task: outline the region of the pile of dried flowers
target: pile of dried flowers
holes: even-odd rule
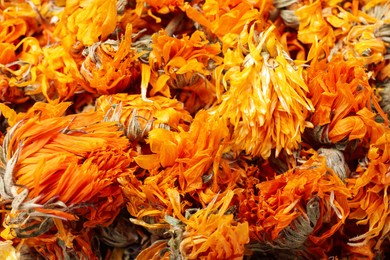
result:
[[[390,4],[387,0],[263,0],[5,0],[0,0],[0,198],[1,230],[0,257],[4,259],[322,259],[383,259],[390,254],[390,129],[387,122],[390,109]]]

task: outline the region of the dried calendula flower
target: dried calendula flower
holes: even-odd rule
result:
[[[277,239],[263,243],[251,243],[245,247],[253,252],[259,252],[268,255],[277,256],[281,258],[287,258],[293,252],[294,256],[299,256],[303,258],[308,259],[316,256],[316,254],[311,252],[307,242],[317,224],[318,221],[321,216],[320,211],[320,202],[319,197],[315,196],[307,202],[306,209],[306,214],[298,217],[287,227],[281,231],[280,235]]]
[[[306,60],[315,60],[319,58],[324,58],[329,55],[330,51],[335,43],[335,36],[332,28],[326,21],[322,12],[322,1],[311,1],[306,5],[300,7],[295,11],[295,15],[298,17],[299,23],[298,33],[297,37],[302,43],[307,44],[311,44],[309,52]]]
[[[240,223],[235,220],[233,215],[227,212],[235,192],[229,191],[222,199],[217,202],[214,200],[205,208],[197,211],[186,218],[181,214],[180,198],[179,194],[176,190],[172,189],[167,191],[169,198],[172,203],[174,211],[174,215],[183,223],[184,229],[176,248],[172,242],[170,248],[170,255],[178,255],[186,259],[232,259],[241,257],[244,253],[244,245],[249,242],[249,236],[248,223],[244,222]]]
[[[348,245],[355,247],[370,245],[369,251],[381,251],[385,249],[384,243],[390,231],[390,216],[388,190],[390,183],[390,176],[388,171],[390,150],[390,134],[387,128],[384,135],[377,139],[370,147],[367,157],[367,164],[363,167],[359,167],[353,178],[348,179],[349,185],[351,192],[354,196],[348,203],[352,213],[349,216],[361,231],[358,233],[352,229],[353,234],[358,234],[354,237],[350,237]],[[356,225],[352,227],[356,230]]]
[[[128,25],[124,35],[121,40],[112,40],[110,39],[103,42],[97,42],[87,48],[83,53],[86,57],[81,66],[80,73],[89,84],[86,88],[87,91],[100,94],[112,94],[125,91],[133,80],[134,82],[140,74],[140,65],[138,61],[139,54],[137,52],[135,48],[132,48],[132,29],[131,25]]]
[[[263,245],[265,250],[268,245],[287,247],[289,242],[292,248],[299,248],[305,240],[310,234],[310,241],[316,245],[320,245],[326,248],[325,244],[331,241],[331,237],[343,224],[349,213],[349,208],[347,204],[347,199],[350,195],[349,191],[341,179],[327,166],[325,158],[320,156],[314,152],[313,156],[302,165],[277,176],[272,180],[265,181],[258,183],[252,191],[253,187],[248,187],[242,194],[238,194],[238,216],[249,222],[250,235],[252,239]],[[314,212],[305,212],[312,210],[309,206],[317,198],[319,205]],[[305,229],[296,229],[296,225],[300,226],[307,225]],[[304,223],[305,219],[308,220],[308,215],[311,215],[310,222]],[[310,228],[311,222],[316,225]],[[299,219],[300,215],[304,219]],[[295,235],[294,232],[300,233]]]
[[[13,19],[8,19],[2,22],[1,22],[0,26],[1,30],[0,33],[0,38],[5,40],[1,40],[6,42],[11,43],[15,42],[20,37],[25,35],[27,31],[27,26],[24,20],[19,18],[15,18]]]
[[[80,91],[85,84],[80,72],[77,64],[71,55],[66,51],[62,45],[55,44],[41,48],[37,39],[30,37],[25,37],[15,48],[21,47],[21,51],[17,55],[18,60],[7,64],[1,68],[5,75],[9,78],[8,83],[10,87],[18,88],[23,91],[26,95],[36,100],[53,102],[67,100],[73,97],[76,91]]]
[[[202,4],[198,5],[198,2],[186,3],[183,9],[186,11],[186,15],[194,21],[198,30],[204,31],[209,39],[218,38],[223,44],[223,50],[234,46],[237,38],[245,27],[252,22],[261,19],[269,6],[273,3],[270,1],[239,1],[233,0],[229,1],[219,0],[207,0]]]
[[[52,33],[53,28],[45,18],[50,18],[41,14],[43,13],[47,14],[46,10],[50,5],[49,1],[44,1],[44,3],[35,1],[25,0],[27,1],[3,1],[0,6],[0,42],[8,42],[16,45],[25,37],[33,36],[38,39],[42,46],[48,44],[48,42],[53,40]]]
[[[116,95],[106,96],[102,96],[98,99],[96,104],[97,110],[100,110],[105,113],[108,121],[120,122],[123,126],[127,137],[132,141],[144,141],[147,137],[150,131],[155,128],[160,128],[177,131],[181,128],[183,129],[187,129],[187,124],[191,122],[192,118],[188,112],[184,109],[183,104],[175,100],[159,96],[151,97],[149,100],[153,102],[146,101],[139,95],[117,94]]]
[[[67,100],[73,97],[74,93],[81,90],[84,85],[82,77],[75,61],[62,45],[54,45],[49,47],[43,48],[43,59],[37,66],[37,71],[36,82],[30,85],[26,90],[26,94],[31,95],[42,94],[47,101],[60,100]]]
[[[356,58],[361,61],[366,65],[373,64],[377,65],[385,60],[387,50],[386,46],[389,39],[388,26],[390,6],[388,3],[382,3],[379,1],[370,1],[374,6],[367,5],[360,10],[357,7],[357,2],[351,6],[350,3],[345,3],[342,7],[338,5],[333,5],[332,11],[326,12],[326,20],[335,28],[335,33],[338,39],[327,60],[331,60],[333,55],[338,52],[343,54],[344,59]],[[372,71],[374,76],[378,73],[380,65],[368,68]]]
[[[309,96],[313,103],[316,109],[309,120],[317,127],[327,128],[326,138],[335,143],[347,140],[365,140],[367,145],[368,140],[377,140],[384,132],[384,125],[374,121],[377,113],[381,115],[384,120],[388,121],[378,102],[378,98],[374,95],[374,90],[370,85],[368,76],[362,64],[362,62],[356,59],[351,59],[344,61],[339,55],[330,62],[323,60],[312,65],[307,71],[307,82],[310,92]],[[318,136],[317,140],[322,141],[324,136]]]
[[[138,176],[133,174],[119,178],[125,196],[128,201],[127,208],[130,214],[136,218],[133,222],[155,232],[164,231],[167,227],[165,220],[165,214],[172,215],[172,204],[169,199],[166,190],[175,189],[182,194],[191,194],[201,193],[200,198],[202,202],[209,202],[209,196],[214,197],[220,188],[231,185],[216,181],[221,179],[232,182],[238,179],[230,177],[228,172],[218,170],[220,161],[228,136],[228,130],[225,124],[220,120],[215,120],[205,111],[199,111],[187,131],[179,128],[179,132],[175,132],[162,128],[155,128],[150,131],[147,139],[152,153],[142,153],[134,158],[136,163],[142,168],[148,170],[143,173],[139,170]],[[216,185],[208,190],[204,190],[205,185],[210,185],[204,183],[204,175],[214,167],[212,178]],[[183,210],[191,205],[191,201],[183,201]],[[227,163],[221,167],[230,167]]]
[[[9,129],[2,146],[3,157],[0,194],[2,198],[12,201],[10,211],[6,216],[5,225],[13,232],[13,236],[24,238],[42,235],[56,226],[59,231],[60,236],[65,237],[65,229],[60,228],[63,220],[75,220],[82,216],[84,227],[111,224],[124,202],[121,190],[116,180],[120,176],[128,172],[128,167],[132,159],[128,153],[128,141],[123,135],[116,123],[108,122],[103,122],[103,113],[95,112],[72,115],[62,117],[61,115],[70,104],[51,105],[39,103],[23,115],[21,119]]]
[[[297,148],[301,138],[301,134],[307,126],[311,126],[305,121],[309,111],[313,110],[312,104],[305,96],[308,90],[302,76],[303,67],[297,67],[280,44],[273,31],[276,27],[272,26],[265,31],[258,33],[254,24],[249,28],[249,33],[243,32],[241,47],[231,51],[231,55],[225,55],[224,65],[225,69],[229,68],[223,77],[223,84],[227,90],[221,97],[221,102],[211,110],[214,115],[229,120],[232,128],[233,149],[238,153],[244,150],[248,155],[260,156],[266,159],[271,155],[271,151],[275,149],[276,157],[282,149],[290,153]],[[238,56],[241,59],[233,59]]]
[[[26,259],[95,259],[101,257],[100,252],[94,248],[93,237],[94,231],[88,228],[84,228],[81,232],[77,232],[77,234],[66,234],[68,240],[72,240],[72,244],[66,244],[63,240],[59,239],[55,236],[46,236],[31,238],[24,239],[20,250],[21,258]]]
[[[178,177],[179,187],[187,192],[201,188],[203,184],[202,177],[205,172],[214,162],[215,156],[219,156],[224,147],[224,141],[226,142],[229,136],[228,129],[224,124],[223,120],[216,120],[205,111],[199,111],[187,131],[181,128],[179,132],[175,132],[162,128],[155,128],[149,132],[147,143],[149,143],[152,154],[143,154],[139,155],[134,158],[138,165],[145,169],[151,169],[162,166],[166,168],[166,172]]]
[[[28,95],[26,95],[26,88],[35,84],[36,82],[36,66],[42,56],[42,51],[38,41],[32,37],[26,37],[15,46],[11,44],[7,44],[3,50],[7,56],[4,64],[0,64],[0,80],[1,100],[18,104],[23,103],[29,99]],[[16,53],[17,48],[20,50]]]
[[[218,64],[223,60],[218,56],[221,52],[219,43],[210,43],[203,32],[199,31],[195,31],[191,36],[185,36],[180,39],[173,37],[167,35],[165,31],[161,31],[152,36],[152,50],[149,56],[149,61],[151,72],[150,82],[152,88],[150,93],[152,96],[159,92],[168,97],[172,94],[169,88],[174,89],[191,88],[195,91],[201,88],[206,89],[203,85],[207,84],[207,78],[211,73],[208,67],[209,63],[213,63]],[[207,99],[213,98],[213,93],[209,91],[208,96],[203,97]]]
[[[77,0],[68,2],[67,3],[63,12],[59,16],[60,20],[55,29],[55,34],[69,44],[68,48],[77,41],[79,41],[86,46],[90,46],[99,41],[105,41],[111,33],[115,30],[117,19],[117,10],[116,8],[117,0],[95,0],[89,1]]]
[[[344,48],[347,49],[343,51],[345,57],[350,57],[348,56],[357,57],[365,62],[366,65],[372,63],[376,64],[383,61],[384,57],[383,57],[386,52],[386,44],[381,40],[377,38],[374,32],[376,26],[372,25],[366,25],[364,26],[356,26],[351,29],[347,37],[349,48]],[[347,51],[348,49],[352,49],[348,52]]]

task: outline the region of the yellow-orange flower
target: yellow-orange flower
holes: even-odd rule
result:
[[[213,120],[206,111],[199,111],[193,121],[188,132],[181,129],[177,132],[173,132],[163,128],[156,128],[149,132],[149,136],[147,141],[150,145],[150,149],[153,154],[139,155],[135,158],[137,164],[146,169],[151,169],[162,166],[167,168],[173,175],[178,177],[179,184],[181,189],[188,192],[202,187],[202,176],[212,164],[219,149],[223,149],[222,142],[228,138],[228,134],[227,127],[223,125],[223,120]]]
[[[255,187],[249,187],[242,193],[238,193],[238,215],[245,221],[249,222],[250,235],[254,243],[260,243],[259,247],[264,250],[279,249],[289,250],[290,249],[303,250],[305,242],[317,245],[323,247],[326,251],[326,244],[332,245],[329,238],[343,225],[349,214],[349,208],[347,204],[347,199],[350,195],[349,191],[339,176],[329,167],[326,157],[325,158],[310,150],[308,155],[313,154],[305,163],[278,176],[271,180],[258,183]]]
[[[103,96],[97,99],[96,108],[104,113],[109,120],[114,121],[119,121],[124,127],[127,137],[132,141],[144,141],[147,137],[150,131],[155,128],[162,128],[170,130],[187,129],[187,124],[191,122],[192,118],[188,112],[183,108],[183,104],[175,100],[159,96],[151,97],[149,101],[145,101],[140,95],[116,94],[117,95]]]
[[[310,92],[309,96],[313,103],[316,109],[312,115],[311,122],[318,128],[323,129],[317,137],[317,140],[324,142],[330,141],[334,143],[347,140],[362,140],[375,142],[384,132],[384,127],[382,124],[375,122],[376,113],[372,108],[373,105],[386,121],[388,121],[379,105],[373,89],[368,82],[369,78],[361,62],[356,59],[342,60],[339,56],[330,62],[322,61],[312,65],[308,70],[307,81]]]
[[[16,117],[23,118],[16,122],[9,130],[2,146],[2,164],[1,168],[4,174],[1,178],[2,182],[1,198],[12,201],[12,208],[6,219],[6,225],[13,231],[15,236],[23,237],[36,236],[47,232],[55,222],[52,218],[76,220],[80,217],[85,218],[84,227],[110,224],[119,212],[123,202],[122,192],[116,180],[120,176],[128,172],[128,167],[132,159],[128,151],[128,142],[116,123],[108,122],[103,122],[104,113],[98,112],[82,113],[77,115],[61,116],[70,104],[62,103],[57,106],[39,103],[25,114]]]
[[[332,13],[329,12],[326,16],[327,21],[335,28],[335,33],[339,39],[328,59],[331,60],[332,56],[337,52],[342,53],[344,59],[356,58],[366,65],[373,64],[377,65],[384,61],[387,52],[386,47],[388,43],[387,35],[389,34],[387,29],[390,18],[389,13],[390,9],[390,5],[381,1],[370,1],[360,11],[358,8],[359,3],[357,2],[351,5],[351,3],[345,3],[343,7],[336,5],[333,6]],[[376,75],[380,69],[374,67],[369,69]]]
[[[210,43],[203,32],[199,31],[195,31],[191,36],[185,36],[180,39],[173,37],[167,35],[165,31],[161,31],[152,36],[152,50],[149,56],[149,61],[151,72],[150,83],[152,86],[150,93],[152,96],[159,92],[168,97],[172,94],[170,89],[186,89],[193,92],[198,95],[203,102],[209,105],[213,102],[215,97],[213,88],[210,88],[210,77],[211,73],[209,67],[218,65],[223,60],[218,56],[220,53],[220,43]]]
[[[32,84],[24,91],[29,95],[33,95],[42,94],[47,101],[60,100],[67,100],[71,98],[76,91],[80,91],[83,85],[82,77],[79,71],[76,63],[69,53],[64,48],[61,44],[56,46],[51,46],[43,49],[43,59],[37,66],[36,84]]]
[[[169,241],[160,241],[155,243],[150,247],[142,251],[139,255],[137,259],[167,259],[174,257],[188,259],[241,259],[244,253],[244,245],[249,242],[249,236],[248,223],[244,222],[239,222],[235,219],[233,214],[229,213],[229,208],[233,197],[235,193],[240,191],[228,191],[223,198],[216,202],[217,195],[204,209],[198,209],[194,212],[187,212],[186,217],[182,215],[180,194],[174,189],[169,189],[166,191],[173,208],[173,217],[167,215],[166,220],[170,226],[169,232],[172,237]]]
[[[244,245],[249,242],[249,231],[247,222],[240,223],[235,220],[233,214],[227,213],[234,194],[230,189],[223,198],[216,203],[214,199],[206,208],[197,211],[193,214],[186,218],[181,214],[180,199],[179,193],[173,189],[167,191],[169,197],[174,209],[174,215],[185,224],[185,229],[179,242],[179,247],[180,255],[186,259],[238,259],[242,257],[244,253]]]
[[[121,41],[110,39],[104,42],[97,42],[87,48],[86,57],[81,66],[80,73],[89,84],[89,85],[85,87],[87,91],[100,94],[112,94],[125,91],[129,86],[131,82],[135,80],[139,75],[140,65],[138,61],[139,54],[137,54],[136,50],[131,46],[132,42],[132,28],[129,24]]]
[[[310,60],[327,57],[335,43],[335,36],[332,28],[326,21],[323,14],[321,5],[323,1],[316,0],[318,1],[312,1],[308,4],[300,7],[295,11],[295,13],[299,21],[299,26],[297,39],[306,44],[311,44],[307,59]]]
[[[227,70],[222,79],[223,85],[227,90],[221,97],[221,102],[211,110],[216,116],[229,120],[232,127],[233,148],[237,153],[244,151],[251,156],[260,156],[266,159],[271,155],[271,151],[275,149],[276,157],[283,148],[290,154],[298,145],[301,140],[301,134],[307,125],[306,120],[309,111],[313,109],[312,105],[305,95],[308,90],[302,76],[303,67],[296,67],[282,47],[273,31],[275,27],[272,26],[260,34],[255,30],[256,26],[252,25],[248,33],[244,30],[240,37],[241,42],[235,50],[230,50],[226,53],[222,69]]]
[[[219,0],[206,0],[204,4],[200,8],[195,5],[193,6],[189,3],[185,4],[184,9],[188,17],[203,27],[201,29],[205,31],[209,39],[212,39],[218,37],[223,44],[223,51],[231,47],[236,43],[236,39],[245,27],[245,26],[254,21],[261,19],[268,7],[272,4],[271,1],[241,1],[233,0],[229,1]]]
[[[62,45],[55,44],[41,48],[37,39],[30,37],[25,37],[16,47],[22,49],[17,55],[18,61],[7,64],[4,68],[9,76],[8,85],[13,88],[18,88],[24,92],[26,96],[29,96],[36,100],[41,101],[56,102],[71,99],[76,91],[80,91],[85,84],[79,70],[78,66],[70,53],[66,51]]]
[[[143,169],[148,169],[147,173],[138,172],[139,178],[134,175],[119,178],[125,195],[128,200],[127,208],[131,215],[137,219],[143,221],[142,225],[148,228],[161,228],[166,227],[164,216],[172,213],[172,205],[168,198],[166,190],[176,188],[182,194],[201,192],[200,203],[205,204],[219,192],[219,184],[229,186],[220,181],[229,176],[228,172],[225,176],[219,169],[219,163],[229,134],[226,125],[220,120],[216,120],[205,111],[199,111],[187,131],[179,127],[178,131],[172,131],[162,128],[155,128],[150,131],[147,139],[152,153],[140,154],[134,158],[136,163]],[[205,179],[210,178],[211,190],[204,189],[210,184],[205,184]],[[183,210],[192,203],[187,202]],[[214,173],[208,177],[211,168]],[[230,176],[230,181],[237,180]]]
[[[116,8],[117,0],[94,0],[90,1],[76,0],[68,1],[63,12],[60,16],[60,20],[55,29],[55,35],[63,39],[66,49],[69,49],[76,41],[80,41],[84,46],[90,46],[99,41],[105,41],[110,34],[115,30],[117,19],[117,10]]]
[[[354,247],[358,247],[367,245],[371,245],[368,249],[372,254],[374,250],[381,250],[382,244],[390,231],[390,218],[389,197],[388,192],[390,184],[390,176],[388,171],[390,154],[390,132],[386,128],[386,132],[371,145],[367,156],[366,161],[361,162],[355,174],[348,181],[351,192],[354,195],[352,200],[348,202],[351,212],[349,216],[356,224],[352,228],[361,230],[355,237],[350,237],[348,245]],[[352,253],[357,248],[353,248]]]

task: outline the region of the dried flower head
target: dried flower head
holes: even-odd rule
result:
[[[307,125],[306,120],[308,112],[312,110],[312,105],[305,95],[308,90],[302,76],[303,67],[297,67],[280,44],[276,36],[273,32],[273,25],[264,32],[258,33],[254,24],[249,30],[249,34],[243,30],[241,37],[242,43],[234,50],[230,50],[230,55],[226,55],[224,63],[226,71],[222,82],[227,90],[221,97],[221,102],[212,109],[212,113],[220,117],[228,119],[233,128],[232,138],[234,143],[232,148],[238,152],[244,151],[248,154],[254,156],[260,156],[266,159],[271,155],[271,151],[275,149],[276,157],[282,149],[290,153],[297,148],[301,138],[301,134]]]
[[[63,12],[59,16],[60,20],[55,29],[54,34],[63,39],[69,49],[76,41],[80,41],[85,46],[90,46],[99,41],[105,41],[111,33],[115,30],[117,19],[117,7],[116,9],[117,0],[99,0],[85,1],[77,0],[71,2],[66,5]]]
[[[370,147],[367,157],[368,160],[366,166],[358,168],[355,177],[348,180],[351,191],[354,196],[352,200],[348,202],[352,212],[349,216],[362,230],[356,237],[350,237],[348,245],[355,247],[359,247],[369,245],[368,252],[376,251],[380,251],[384,249],[383,244],[390,230],[389,221],[389,204],[388,189],[390,182],[390,176],[388,171],[389,163],[389,145],[390,137],[388,128],[384,135],[377,139]]]
[[[314,153],[312,157],[300,166],[290,170],[283,174],[277,176],[272,180],[261,182],[254,187],[248,187],[244,193],[238,195],[239,216],[249,223],[250,237],[260,245],[254,247],[266,251],[276,248],[303,250],[312,243],[326,247],[323,243],[330,243],[330,238],[344,223],[349,213],[349,208],[347,204],[347,199],[350,195],[349,191],[341,179],[327,166],[326,159]],[[310,235],[310,242],[307,246],[303,244]],[[326,227],[321,225],[327,223]]]
[[[334,143],[347,140],[362,140],[367,144],[369,140],[377,140],[384,132],[384,126],[374,121],[377,113],[378,113],[387,121],[385,116],[378,103],[378,100],[369,82],[369,77],[361,62],[356,59],[342,60],[340,57],[330,62],[323,60],[311,66],[308,70],[307,82],[310,92],[309,96],[313,103],[316,109],[311,117],[311,121],[315,126],[326,129],[325,138],[323,134],[316,137],[318,141],[322,142],[327,138]]]
[[[165,31],[161,31],[152,36],[152,50],[149,56],[149,62],[151,70],[151,75],[150,82],[152,88],[150,93],[152,96],[159,92],[168,97],[172,94],[170,89],[189,89],[195,93],[199,93],[200,97],[205,103],[210,105],[213,101],[214,93],[213,89],[209,90],[207,85],[211,74],[209,64],[218,64],[223,60],[218,56],[220,53],[220,43],[210,43],[203,32],[196,31],[190,36],[185,36],[180,39],[173,37],[167,35]]]
[[[98,111],[102,111],[105,115],[107,121],[119,122],[122,124],[127,137],[132,141],[144,141],[147,137],[149,132],[155,128],[160,128],[177,131],[181,128],[184,129],[188,129],[187,124],[191,122],[192,118],[186,110],[184,110],[183,104],[175,100],[159,96],[151,97],[149,100],[153,102],[146,101],[139,95],[116,94],[111,96],[101,96],[97,101],[96,106]]]
[[[1,183],[0,194],[3,200],[10,200],[10,209],[5,218],[5,224],[11,235],[22,238],[35,237],[47,233],[56,225],[60,238],[65,240],[67,229],[59,228],[63,220],[75,221],[81,217],[86,220],[82,223],[84,227],[110,224],[119,212],[123,202],[122,193],[116,179],[127,172],[131,159],[128,150],[128,142],[116,123],[103,122],[103,113],[96,112],[65,116],[61,116],[69,105],[63,103],[57,106],[37,103],[28,113],[21,115],[22,119],[13,125],[9,130],[2,145]]]

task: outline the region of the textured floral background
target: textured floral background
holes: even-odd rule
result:
[[[0,259],[360,259],[385,259],[390,257],[390,134],[388,115],[390,110],[390,3],[385,0],[263,0],[1,0],[0,8]]]

